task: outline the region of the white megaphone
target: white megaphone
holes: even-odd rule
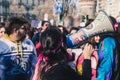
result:
[[[108,15],[103,11],[100,11],[98,15],[94,21],[86,27],[81,29],[78,31],[72,34],[67,35],[66,37],[66,41],[67,47],[73,47],[81,43],[82,45],[83,41],[84,41],[93,36],[98,34],[110,32],[114,32],[114,29],[112,21]]]

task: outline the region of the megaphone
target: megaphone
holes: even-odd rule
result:
[[[114,29],[112,21],[109,16],[108,16],[106,12],[102,11],[100,11],[98,15],[94,21],[86,27],[84,28],[82,28],[76,32],[72,34],[68,34],[66,37],[66,41],[67,47],[73,47],[79,44],[82,44],[83,42],[84,41],[91,37],[96,35],[99,34],[103,33],[114,32]]]

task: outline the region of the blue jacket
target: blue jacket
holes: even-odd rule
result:
[[[18,42],[13,40],[9,37],[7,36],[9,35],[5,35],[5,37],[0,39],[0,80],[30,80],[30,78],[31,78],[34,71],[35,66],[37,57],[36,52],[34,45],[31,40],[27,39],[23,40],[25,41],[20,41]]]
[[[97,74],[98,74],[97,78],[94,80],[110,80],[110,79],[112,75],[112,68],[114,61],[114,51],[116,47],[115,40],[115,39],[111,37],[108,37],[106,38],[102,41],[100,42],[98,50],[98,55],[99,59],[98,70]]]

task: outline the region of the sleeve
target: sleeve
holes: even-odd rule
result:
[[[110,58],[108,54],[108,57],[107,55],[103,57],[105,58],[103,59],[98,67],[98,75],[96,79],[94,80],[105,80],[106,79],[106,75],[110,72],[110,68],[112,67],[112,63]]]
[[[37,33],[33,35],[32,40],[33,44],[36,45],[36,44],[39,40],[39,33]]]
[[[35,47],[34,48],[33,53],[33,55],[32,64],[34,68],[37,62],[37,53]],[[33,44],[33,46],[34,46],[34,45]]]
[[[82,74],[83,80],[91,80],[92,75],[91,64],[91,60],[89,59],[84,59],[83,64],[82,62],[83,67],[82,65],[83,73]]]
[[[104,45],[103,52],[101,53],[101,50],[100,53],[97,54],[104,54],[103,55],[103,57],[100,61],[100,63],[98,67],[98,74],[97,72],[98,75],[96,79],[94,80],[109,80],[111,76],[112,72],[112,67],[114,56],[113,55],[115,44],[113,40],[111,39],[105,39],[104,41]]]
[[[35,70],[35,66],[37,62],[37,54],[34,44],[32,42],[33,49],[33,53],[31,61],[32,67],[32,75],[30,80],[32,80],[32,78],[34,74]],[[33,80],[34,80],[34,79],[33,78]]]
[[[30,46],[32,46],[32,53],[31,62],[33,69],[34,69],[37,62],[37,53],[35,47],[33,43],[30,39],[26,39],[30,42]]]

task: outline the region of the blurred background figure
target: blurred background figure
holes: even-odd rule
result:
[[[5,23],[0,23],[0,38],[4,36],[3,35],[5,34]]]
[[[26,28],[26,38],[32,40],[33,34],[34,36],[35,29],[36,28],[32,27],[30,23],[26,23],[28,24],[24,24]]]
[[[45,31],[47,27],[48,28],[50,24],[49,21],[42,21],[41,26],[38,31],[38,32],[33,35],[32,40],[32,41],[34,44],[35,45],[39,42],[40,36],[43,31],[44,33],[44,29]]]
[[[58,25],[57,27],[59,28],[64,35],[67,35],[69,33],[66,28],[62,25]]]
[[[32,38],[32,42],[34,43],[37,53],[37,55],[42,51],[41,48],[41,43],[40,40],[42,31],[43,32],[48,28],[50,27],[50,22],[48,21],[44,21],[44,19],[41,23],[41,25],[38,25],[42,27],[38,28],[38,32],[34,34]]]

